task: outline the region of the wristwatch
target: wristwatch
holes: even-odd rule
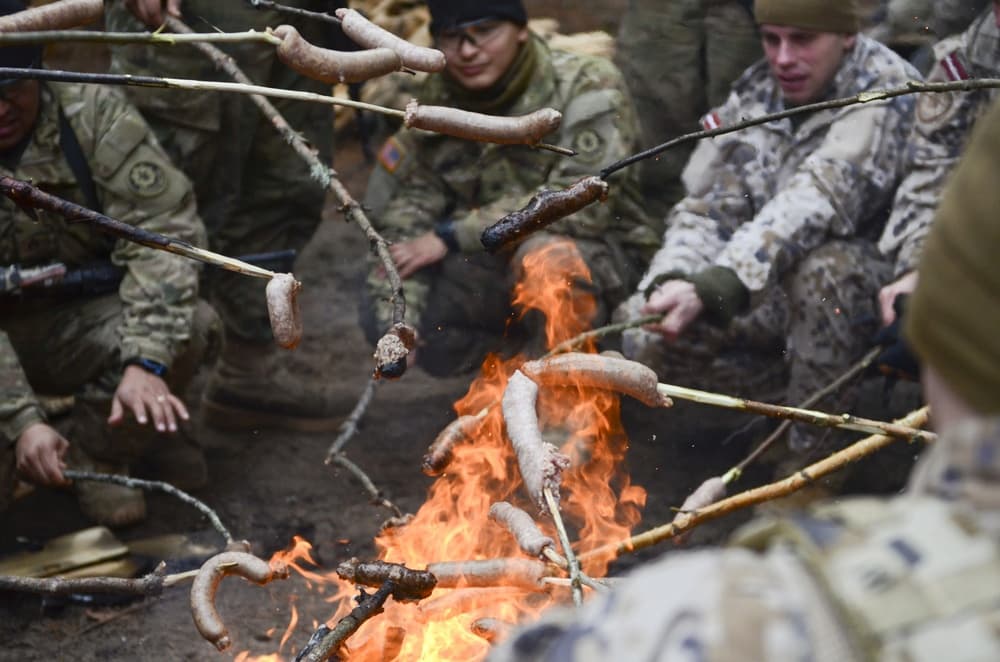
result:
[[[150,359],[139,357],[134,357],[124,361],[124,366],[135,365],[158,377],[164,377],[168,370],[167,366]]]

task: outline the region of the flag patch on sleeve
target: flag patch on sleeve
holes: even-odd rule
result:
[[[404,156],[404,150],[394,137],[390,137],[383,145],[378,154],[378,161],[388,172],[393,173],[397,170]]]
[[[700,122],[705,130],[712,130],[720,128],[723,126],[720,116],[717,112],[713,112],[704,116]]]

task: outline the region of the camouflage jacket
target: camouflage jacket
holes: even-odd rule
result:
[[[701,142],[684,173],[688,195],[670,212],[663,244],[639,290],[643,290],[658,277],[671,272],[692,275],[715,265],[733,270],[751,294],[751,301],[796,264],[805,254],[831,239],[879,234],[886,210],[902,174],[903,153],[910,128],[914,98],[905,96],[885,101],[815,112],[796,122],[789,118]],[[860,35],[835,76],[829,98],[852,96],[864,91],[897,86],[921,76],[887,47]],[[782,92],[764,60],[750,67],[736,83],[728,101],[702,121],[710,128],[783,110]]]
[[[375,214],[375,225],[392,241],[428,232],[439,220],[452,219],[457,242],[463,252],[481,251],[481,231],[508,213],[523,207],[535,192],[543,188],[560,189],[637,150],[638,129],[633,107],[621,74],[611,62],[603,58],[550,50],[539,38],[531,36],[539,56],[526,92],[514,102],[507,115],[523,115],[548,106],[563,113],[561,128],[544,141],[576,149],[579,155],[569,158],[541,149],[475,142],[437,134],[403,129],[390,139],[380,151],[378,168],[370,186],[393,191],[383,214]],[[650,226],[638,205],[636,173],[633,167],[611,178],[610,200],[603,204],[595,204],[550,227],[552,233],[618,243],[622,248],[637,250],[647,260],[659,242],[659,231]],[[433,76],[419,99],[425,104],[461,106]],[[369,190],[368,199],[380,194]]]
[[[896,276],[916,269],[923,241],[933,220],[947,177],[956,165],[972,127],[999,94],[995,88],[939,94],[921,94],[917,100],[913,129],[906,151],[906,175],[897,192],[891,215],[879,245],[883,253],[897,255]],[[972,78],[995,78],[1000,76],[1000,33],[991,7],[963,33],[944,40],[935,46],[935,55],[938,61],[927,77],[930,82],[955,81]]]
[[[0,172],[32,183],[47,192],[85,206],[89,205],[60,146],[59,110],[65,114],[88,163],[103,213],[132,225],[197,244],[204,244],[204,230],[197,213],[189,179],[173,167],[140,116],[117,90],[91,85],[43,84],[40,113],[32,136],[14,170],[0,167]],[[35,221],[6,198],[0,199],[0,264],[28,267],[59,261],[71,268],[107,260],[127,270],[118,292],[124,307],[120,325],[121,357],[146,357],[169,366],[188,338],[197,298],[198,268],[188,259],[103,235],[84,223],[69,224],[60,216],[39,210]],[[6,336],[0,337],[0,435],[14,438],[30,423],[41,419],[41,414]],[[41,301],[29,301],[9,309],[16,315],[17,306],[51,305]]]

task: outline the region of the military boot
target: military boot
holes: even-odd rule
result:
[[[222,430],[242,430],[262,428],[277,428],[308,432],[335,431],[350,405],[335,396],[329,387],[312,382],[306,377],[296,375],[289,371],[273,343],[254,343],[239,339],[227,338],[221,357],[209,378],[201,402],[202,419],[205,424]]]

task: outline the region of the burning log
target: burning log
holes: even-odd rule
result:
[[[624,393],[651,407],[672,407],[672,400],[658,391],[658,377],[652,369],[638,362],[603,355],[571,352],[540,360],[527,362],[520,368],[524,374],[540,385],[575,385]]]
[[[273,567],[267,562],[251,554],[242,552],[223,552],[206,561],[196,575],[191,591],[191,607],[194,622],[200,634],[208,641],[214,644],[218,650],[224,651],[232,644],[227,628],[215,606],[215,596],[223,578],[230,575],[237,575],[257,584],[264,585],[275,579],[286,579],[289,575],[289,568],[284,563],[275,563]]]
[[[471,631],[491,644],[506,638],[515,625],[495,618],[484,617],[475,620],[471,625]]]
[[[546,564],[537,560],[518,558],[499,558],[497,559],[444,562],[430,563],[426,570],[436,578],[438,588],[490,587],[504,586],[538,590],[542,578],[548,575]]]
[[[515,536],[521,549],[530,556],[537,557],[542,555],[544,550],[554,546],[554,540],[541,532],[530,515],[506,502],[499,502],[492,505],[489,512],[490,518],[502,525]]]
[[[421,467],[424,474],[433,477],[441,475],[453,459],[453,448],[458,444],[470,440],[472,431],[485,417],[489,410],[485,408],[478,414],[461,416],[443,429],[429,447],[423,458]]]
[[[548,507],[544,494],[545,490],[549,490],[558,505],[561,472],[570,466],[570,460],[552,445],[542,440],[536,410],[538,385],[518,370],[514,372],[507,385],[502,400],[502,408],[508,434],[518,459],[518,463],[524,484],[530,496],[544,513]]]
[[[391,595],[398,601],[416,601],[426,598],[432,593],[439,581],[432,572],[413,570],[403,565],[380,561],[362,562],[355,557],[338,565],[336,572],[342,579],[370,587],[379,587],[392,580],[394,588]]]
[[[373,594],[369,595],[362,591],[356,599],[359,604],[350,613],[339,620],[335,627],[329,628],[324,624],[312,635],[306,645],[296,656],[296,662],[324,662],[332,658],[343,643],[369,619],[381,613],[385,602],[396,589],[395,583],[389,579]]]

